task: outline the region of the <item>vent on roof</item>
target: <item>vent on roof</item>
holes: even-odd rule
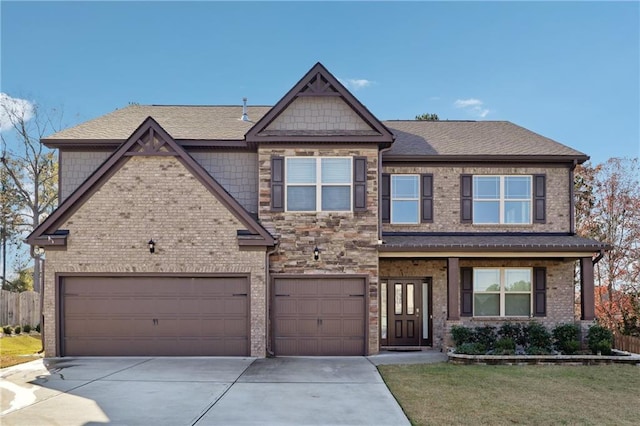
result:
[[[241,120],[244,121],[250,121],[247,112],[247,99],[245,96],[243,99],[243,110]]]

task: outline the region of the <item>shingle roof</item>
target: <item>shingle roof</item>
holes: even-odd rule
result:
[[[467,234],[451,235],[383,235],[384,244],[378,249],[382,251],[488,251],[539,251],[543,252],[552,251],[592,252],[609,248],[606,244],[594,240],[573,235],[559,234],[526,234],[507,234],[503,235],[489,234],[483,234],[471,235]]]
[[[391,149],[383,154],[385,159],[409,159],[480,156],[516,156],[525,157],[550,156],[574,158],[584,161],[589,157],[580,152],[507,121],[436,121],[395,120],[382,122],[396,137]],[[241,121],[242,106],[189,106],[131,105],[44,138],[45,143],[63,140],[83,142],[83,140],[94,141],[98,140],[125,141],[146,117],[152,117],[176,140],[228,140],[243,141],[248,130],[272,108],[268,106],[248,106],[249,122]]]
[[[203,140],[243,140],[245,133],[272,107],[266,106],[250,106],[247,111],[250,121],[242,121],[242,106],[174,106],[152,105],[131,105],[46,137],[45,140],[94,140],[98,139],[117,140],[126,140],[147,117],[153,117],[174,139]]]
[[[558,156],[581,157],[586,155],[550,139],[507,121],[385,121],[384,123],[395,135],[396,139],[391,149],[383,154],[385,158],[408,156],[466,156],[489,155],[520,156]]]

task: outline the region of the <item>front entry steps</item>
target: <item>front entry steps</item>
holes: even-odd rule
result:
[[[390,351],[405,352],[426,351],[430,351],[434,349],[430,346],[383,346],[379,349],[382,351]]]

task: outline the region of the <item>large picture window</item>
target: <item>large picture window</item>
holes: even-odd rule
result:
[[[415,224],[419,223],[419,210],[420,194],[419,175],[391,175],[391,223],[398,224]]]
[[[528,268],[474,268],[473,287],[473,316],[482,316],[509,317],[513,316],[526,317],[530,316],[532,311],[532,270]]]
[[[297,157],[286,159],[286,210],[291,211],[351,211],[352,189],[352,159],[336,157]]]
[[[473,223],[478,224],[531,224],[531,212],[532,180],[531,176],[477,176],[473,177]]]

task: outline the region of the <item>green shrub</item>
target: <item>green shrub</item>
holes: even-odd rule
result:
[[[541,324],[537,322],[533,321],[524,327],[524,333],[526,342],[526,346],[530,348],[537,348],[542,350],[546,353],[550,353],[552,348],[552,336],[550,332]]]
[[[2,329],[4,334],[7,335],[11,335],[12,333],[12,328],[9,326],[3,326]]]
[[[15,326],[14,328],[14,332],[17,336],[17,334],[21,334],[22,330],[21,326]]]
[[[27,334],[31,332],[31,326],[27,324],[23,326],[23,330],[25,334],[26,332]]]
[[[523,332],[523,328],[520,323],[516,323],[506,322],[501,325],[497,332],[498,336],[504,338],[510,339],[516,344],[525,345],[525,340]]]
[[[515,352],[516,344],[512,338],[506,337],[501,337],[496,341],[494,354],[499,355],[513,355]]]
[[[486,325],[486,326],[476,327],[473,332],[474,336],[474,341],[478,343],[484,347],[487,351],[494,350],[497,338],[495,332],[495,327]]]
[[[564,354],[570,355],[576,353],[579,349],[580,346],[579,341],[579,327],[575,324],[562,324],[557,326],[551,331],[554,339],[554,345],[557,350]]]
[[[451,329],[452,338],[456,347],[460,346],[466,343],[474,343],[474,333],[472,329],[464,326],[453,325]]]
[[[545,347],[533,346],[529,346],[524,352],[528,355],[546,355],[550,354],[550,350],[549,349]]]
[[[588,345],[593,354],[597,354],[599,352],[603,355],[610,355],[613,344],[613,336],[612,332],[608,329],[599,325],[594,325],[589,328],[587,336]]]
[[[456,347],[455,353],[461,354],[476,355],[482,355],[486,353],[486,348],[482,344],[476,343],[464,343]]]
[[[35,328],[35,330],[38,334],[39,333],[41,332],[41,328],[40,324],[37,324]]]

